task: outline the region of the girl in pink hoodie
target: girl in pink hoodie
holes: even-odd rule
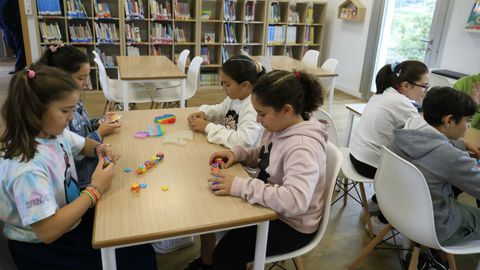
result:
[[[216,195],[228,195],[241,197],[251,203],[269,207],[277,212],[279,219],[270,222],[267,249],[267,256],[277,255],[295,250],[307,244],[315,235],[323,214],[324,194],[325,186],[327,126],[312,118],[312,114],[323,102],[322,87],[314,77],[302,72],[272,71],[258,80],[252,91],[252,103],[257,113],[257,120],[265,129],[260,146],[256,148],[235,147],[230,150],[219,151],[212,154],[210,162],[219,157],[226,161],[225,166],[229,167],[236,162],[241,162],[247,166],[259,168],[260,172],[257,178],[243,178],[219,173],[217,178],[208,179]],[[245,269],[247,263],[253,260],[255,247],[256,227],[251,226],[229,231],[216,246],[213,256],[214,269]]]

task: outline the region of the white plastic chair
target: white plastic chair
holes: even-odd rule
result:
[[[455,262],[452,254],[469,254],[480,253],[480,240],[466,241],[463,243],[450,246],[442,246],[438,241],[435,229],[433,207],[429,189],[423,174],[411,163],[403,159],[384,146],[381,146],[381,155],[379,167],[375,176],[375,187],[378,204],[383,214],[390,223],[369,244],[362,252],[360,256],[353,262],[349,269],[354,269],[384,237],[392,226],[410,240],[423,246],[444,251],[447,255],[450,267],[450,269],[456,269]],[[418,259],[419,249],[412,253],[412,260],[410,263],[410,267],[414,266],[414,270]]]
[[[242,49],[240,49],[241,56],[242,55],[250,57],[250,54],[246,51]]]
[[[301,61],[306,64],[309,65],[317,67],[318,65],[319,51],[315,50],[308,50],[304,55]]]
[[[94,55],[94,61],[98,66],[100,86],[106,99],[106,102],[104,110],[104,115],[106,111],[109,104],[114,103],[123,103],[123,82],[120,80],[109,79],[105,68],[99,56],[96,51],[91,51]],[[129,84],[128,99],[130,103],[151,103],[152,99],[150,95],[143,86],[131,84]]]
[[[451,86],[450,82],[444,77],[441,76],[433,73],[430,73],[430,88],[438,86]]]
[[[326,87],[328,87],[327,92],[328,90],[328,101],[327,112],[330,113],[332,112],[334,95],[336,79],[336,76],[328,78],[321,78],[321,80]],[[335,73],[338,64],[338,60],[333,58],[329,58],[322,64],[321,69],[322,69]]]
[[[328,121],[329,125],[328,130],[328,141],[333,143],[334,145],[338,147],[339,146],[338,141],[339,143],[339,139],[335,123],[331,115],[322,109],[319,108],[318,110],[313,113],[313,117],[318,120],[324,120]]]
[[[181,80],[170,80],[168,81],[149,82],[144,84],[147,89],[155,89],[159,90],[160,89],[167,88],[180,87],[181,85]],[[182,73],[186,72],[185,71],[186,63],[190,52],[188,49],[184,49],[180,54],[177,61],[177,66]]]
[[[330,207],[336,179],[339,172],[342,160],[342,152],[332,143],[328,141],[326,149],[326,182],[324,198],[324,204],[323,215],[318,231],[310,243],[299,249],[288,253],[267,257],[265,262],[268,263],[277,262],[290,259],[294,260],[297,269],[303,269],[303,265],[301,261],[301,256],[315,248],[323,237],[324,234],[327,227],[330,213]]]
[[[200,67],[203,60],[200,56],[196,56],[191,62],[189,67],[185,85],[185,90],[184,97],[185,101],[189,99],[194,96],[196,92],[198,87],[199,79]],[[181,86],[178,87],[164,88],[156,91],[153,96],[153,102],[157,103],[157,105],[161,103],[181,101]]]
[[[262,65],[266,72],[267,73],[272,71],[273,69],[271,63],[266,57],[262,56],[258,56],[258,62]]]

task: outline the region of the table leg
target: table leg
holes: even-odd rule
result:
[[[127,81],[123,80],[122,82],[123,88],[123,95],[124,111],[128,111],[129,109],[128,92],[128,88],[127,90],[128,84],[127,86]]]
[[[102,263],[102,268],[105,270],[115,270],[117,269],[116,262],[115,248],[110,247],[108,248],[103,248],[101,249]]]
[[[186,79],[182,79],[181,85],[180,106],[181,108],[185,108],[185,100],[186,84]]]
[[[266,250],[267,246],[268,234],[268,229],[269,221],[265,221],[267,222],[262,222],[257,225],[256,248],[255,246],[254,268],[252,269],[257,270],[264,269],[265,265]]]
[[[346,138],[344,146],[348,148],[351,135],[352,128],[354,115],[352,111],[350,110],[348,110],[347,123],[346,129],[346,133],[345,138]]]

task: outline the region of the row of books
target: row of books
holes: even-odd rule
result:
[[[86,12],[84,4],[80,1],[82,0],[68,0],[66,1],[67,9],[67,16],[72,17],[80,18],[84,18],[87,17],[87,12]]]
[[[248,21],[254,21],[255,17],[255,1],[251,0],[250,0],[246,2],[245,20]]]
[[[184,42],[188,42],[188,39],[187,41],[184,29],[177,27],[175,27],[175,31],[174,34],[175,38],[175,42],[180,42],[178,43]]]
[[[171,10],[171,6],[168,0],[163,0],[163,2],[159,3],[158,1],[154,0],[150,0],[150,8],[151,18],[152,18],[156,20],[164,20],[171,19],[172,17]]]
[[[153,23],[151,27],[150,41],[153,43],[173,43],[173,34],[172,27],[171,23],[165,24],[165,25],[158,23]]]
[[[84,26],[80,24],[78,25],[69,25],[70,38],[71,42],[82,43],[89,43],[93,42],[93,37],[91,29],[88,23]]]
[[[182,1],[178,0],[178,1],[175,6],[175,18],[180,19],[186,20],[191,19],[190,8],[190,0],[184,1]]]
[[[141,43],[142,41],[139,27],[134,25],[133,23],[128,23],[126,24],[125,25],[125,36],[127,43]]]
[[[145,14],[144,9],[143,1],[141,0],[124,0],[125,6],[125,12],[126,18],[133,19],[143,19]]]
[[[288,26],[287,28],[286,43],[289,44],[295,44],[297,41],[297,27],[295,26]]]
[[[40,23],[39,21],[39,26],[42,38],[42,42],[47,43],[59,43],[63,42],[62,35],[59,26],[58,22],[47,23],[42,21]]]
[[[60,0],[37,0],[37,5],[38,15],[54,15],[52,16],[62,15],[62,11],[60,3]]]
[[[94,5],[95,13],[97,18],[110,18],[112,17],[110,11],[108,3],[99,3],[97,2],[99,1],[95,0]]]
[[[227,22],[227,23],[224,24],[224,42],[227,43],[237,43],[237,40],[235,32],[235,28],[233,24]]]
[[[108,56],[103,52],[102,52],[100,48],[96,47],[95,50],[100,57],[103,64],[106,68],[113,68],[115,67],[115,63],[114,58],[113,56]]]
[[[200,86],[214,86],[218,85],[219,80],[219,76],[218,73],[206,73],[202,72],[200,75]]]
[[[305,43],[309,44],[313,44],[314,42],[314,31],[313,27],[308,26],[306,27],[305,38]]]
[[[95,28],[96,38],[98,43],[107,44],[117,43],[120,41],[119,34],[117,26],[113,23],[95,23]]]
[[[285,25],[269,25],[268,28],[268,40],[267,38],[268,44],[283,44],[285,43],[286,29]]]
[[[235,1],[231,0],[224,0],[224,20],[231,21],[232,21],[236,20],[235,3]]]
[[[202,46],[200,52],[200,56],[201,56],[203,60],[202,64],[206,64],[207,65],[211,63],[210,58],[210,51],[208,47],[204,46]]]
[[[270,16],[270,23],[277,23],[281,22],[281,16],[280,7],[280,3],[278,2],[273,2],[271,3]]]

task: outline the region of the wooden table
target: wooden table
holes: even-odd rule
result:
[[[180,106],[185,108],[185,82],[186,74],[179,70],[177,66],[165,56],[117,56],[117,61],[119,72],[119,76],[123,83],[124,110],[128,112],[128,104],[129,104],[127,91],[128,91],[128,82],[147,82],[154,81],[177,80],[181,79],[181,95]]]
[[[353,123],[354,116],[360,117],[362,114],[366,106],[366,103],[356,103],[354,104],[347,104],[345,105],[348,111],[347,123],[346,130],[345,147],[348,147],[349,145]]]
[[[249,203],[241,198],[228,196],[216,196],[210,191],[207,180],[210,175],[209,156],[221,147],[207,142],[205,135],[194,132],[194,139],[183,146],[172,144],[161,144],[165,137],[151,137],[143,139],[137,139],[133,136],[136,131],[146,130],[148,124],[152,123],[155,116],[170,113],[177,115],[177,123],[163,125],[166,135],[179,131],[189,130],[186,119],[189,114],[198,110],[194,108],[183,108],[185,109],[148,110],[124,112],[121,120],[123,124],[119,132],[105,138],[105,142],[112,144],[122,156],[117,164],[115,177],[110,188],[102,198],[96,208],[93,238],[93,247],[101,249],[103,269],[116,269],[115,248],[143,243],[155,242],[160,239],[169,239],[246,226],[257,225],[257,236],[254,269],[264,269],[264,264],[269,220],[276,219],[276,214],[273,210]],[[137,175],[133,172],[125,173],[123,168],[128,167],[133,170],[158,151],[165,153],[165,158],[144,175]],[[247,174],[239,164],[224,170],[226,173],[247,177]],[[148,184],[146,188],[137,193],[132,193],[129,188],[133,182]],[[162,191],[162,186],[169,186],[169,191]]]

